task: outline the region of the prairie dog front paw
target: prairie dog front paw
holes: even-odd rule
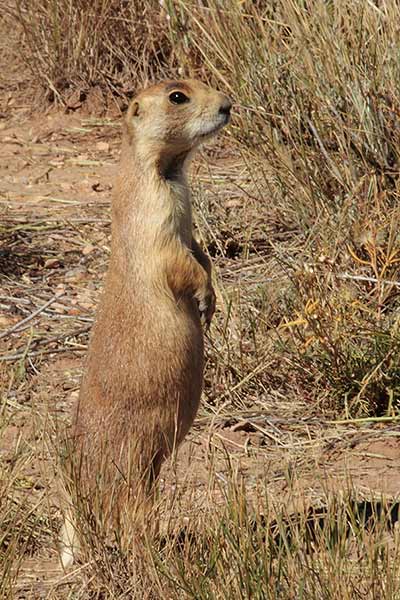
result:
[[[198,303],[199,311],[202,324],[209,328],[213,315],[215,311],[216,300],[216,296],[213,288],[210,283],[206,288],[199,290],[195,293],[195,297]]]

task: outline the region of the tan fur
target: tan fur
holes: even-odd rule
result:
[[[68,567],[79,549],[77,532],[83,528],[76,524],[91,512],[97,525],[112,530],[122,525],[133,531],[138,520],[145,526],[147,506],[151,504],[153,486],[164,460],[180,444],[193,422],[199,405],[203,379],[203,335],[201,322],[210,323],[215,305],[215,296],[212,288],[210,261],[193,238],[190,196],[186,175],[188,160],[200,143],[212,136],[229,121],[230,102],[225,96],[196,81],[163,82],[140,93],[132,102],[125,118],[120,171],[113,194],[111,258],[104,291],[93,330],[87,364],[81,387],[72,441],[66,463],[71,478],[67,486],[73,504],[68,508],[62,534],[62,563]],[[185,94],[191,101],[181,104],[172,104],[170,94],[177,91]]]

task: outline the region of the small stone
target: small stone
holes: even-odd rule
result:
[[[107,152],[109,151],[110,147],[109,143],[100,141],[96,145],[97,150]]]
[[[51,307],[54,311],[55,312],[59,314],[62,314],[66,312],[66,306],[60,303],[55,302],[53,303],[52,303]]]
[[[84,246],[82,250],[82,254],[85,256],[90,254],[96,248],[93,245],[89,244],[85,246]]]
[[[224,205],[226,209],[235,208],[241,207],[243,205],[243,201],[240,199],[231,199],[224,202]]]
[[[47,259],[44,264],[44,268],[54,268],[60,265],[60,263],[58,259],[56,258],[49,258],[51,259]]]
[[[70,283],[75,283],[83,280],[87,278],[87,273],[86,269],[82,269],[76,268],[78,269],[73,269],[66,272],[64,277],[65,281],[69,282]]]

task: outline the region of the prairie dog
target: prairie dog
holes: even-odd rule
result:
[[[61,562],[67,568],[79,551],[78,531],[83,531],[76,523],[89,506],[92,520],[115,529],[145,519],[145,507],[151,500],[153,485],[159,474],[162,463],[182,441],[192,424],[198,408],[203,384],[203,337],[202,322],[209,325],[215,308],[215,297],[211,281],[211,263],[193,237],[191,201],[186,172],[189,161],[198,146],[216,134],[230,119],[231,102],[226,96],[194,80],[168,80],[144,90],[131,103],[125,118],[120,167],[112,199],[112,236],[110,264],[91,339],[86,367],[81,386],[71,446],[66,460],[71,482],[67,487],[71,500],[62,531]]]

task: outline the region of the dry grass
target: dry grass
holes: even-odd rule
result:
[[[193,466],[194,479],[176,476],[169,466],[159,507],[170,534],[161,540],[147,540],[133,562],[116,549],[99,546],[67,583],[46,590],[47,598],[217,598],[397,599],[400,593],[398,535],[375,507],[377,527],[368,531],[350,499],[360,493],[354,489],[339,500],[315,478],[317,448],[322,454],[333,446],[344,449],[382,430],[386,440],[397,440],[397,427],[383,425],[399,418],[400,348],[399,325],[399,164],[400,130],[398,2],[314,2],[311,9],[301,0],[270,2],[145,2],[22,0],[9,6],[8,14],[23,26],[24,55],[46,95],[77,109],[93,87],[125,101],[139,84],[167,74],[200,74],[232,95],[236,103],[231,131],[218,148],[208,152],[213,168],[200,161],[195,168],[195,208],[200,237],[212,256],[217,272],[219,309],[208,340],[205,394],[193,439],[205,439],[206,454],[193,460],[205,465],[205,480]],[[10,211],[1,228],[2,309],[15,315],[1,340],[3,445],[11,448],[0,461],[0,564],[4,574],[0,597],[18,597],[17,572],[22,560],[47,545],[53,545],[61,519],[51,495],[54,457],[47,418],[68,420],[68,405],[79,384],[79,371],[108,254],[109,221],[106,201],[87,203],[83,192],[74,194],[48,187],[46,211],[39,214],[20,205]],[[60,139],[92,148],[84,155],[74,148],[54,149],[50,139],[31,144],[30,160],[46,150],[38,165],[49,171],[56,168],[52,152],[67,167],[99,171],[104,167],[95,148],[97,128],[108,141],[111,122],[88,120]],[[8,428],[36,414],[37,428],[23,442],[7,443]],[[323,524],[310,541],[309,504],[327,506]],[[64,356],[73,361],[68,377],[45,370]],[[236,436],[229,447],[228,433],[247,432],[246,443]],[[345,430],[330,420],[353,419]],[[230,450],[216,449],[218,436]],[[312,481],[306,494],[304,480]],[[36,465],[48,463],[43,472]]]
[[[379,9],[371,3],[317,2],[309,12],[301,2],[289,1],[263,10],[251,3],[240,3],[228,10],[216,2],[209,3],[207,10],[187,11],[187,18],[192,28],[192,40],[215,81],[226,88],[238,102],[239,113],[233,130],[252,178],[260,223],[259,234],[280,266],[282,277],[275,278],[280,297],[277,305],[268,298],[261,310],[267,326],[259,328],[261,348],[272,329],[279,335],[278,349],[286,359],[289,369],[307,390],[319,390],[328,408],[345,407],[353,414],[366,413],[384,414],[397,404],[399,370],[398,299],[399,260],[398,209],[399,130],[397,121],[400,110],[400,101],[394,83],[400,79],[397,56],[396,3],[389,2]],[[267,283],[258,289],[267,296],[269,287]],[[247,248],[250,255],[257,255],[257,248]]]
[[[38,0],[34,2],[19,0],[8,8],[8,15],[22,27],[24,43],[22,47],[25,59],[36,82],[40,84],[49,99],[60,101],[73,109],[79,107],[94,87],[99,93],[111,91],[118,97],[131,97],[141,82],[163,75],[174,67],[175,59],[168,37],[168,25],[165,12],[156,0],[149,2],[142,1],[96,0],[92,2],[88,0]]]

